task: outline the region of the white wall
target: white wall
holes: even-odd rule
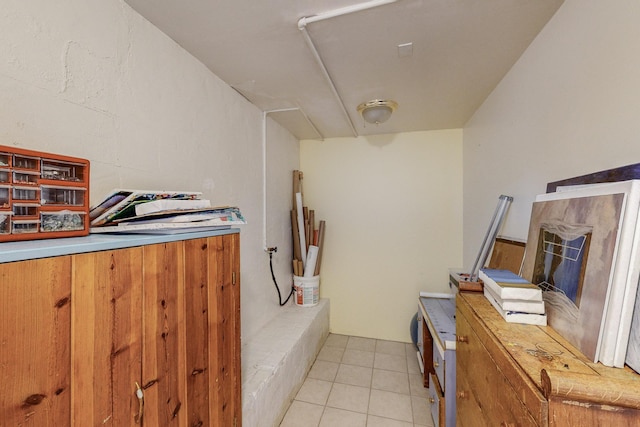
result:
[[[320,292],[322,297],[331,299],[331,331],[335,333],[410,342],[409,324],[416,310],[419,291],[448,292],[448,268],[461,266],[462,257],[462,130],[446,130],[430,132],[417,132],[369,137],[328,139],[324,141],[301,140],[300,166],[304,173],[303,188],[306,205],[315,210],[316,220],[326,220],[325,246],[322,261]]]
[[[274,316],[279,308],[268,268],[268,257],[263,250],[263,200],[262,113],[231,89],[180,47],[119,0],[33,0],[29,1],[9,0],[3,2],[0,22],[0,144],[87,158],[91,161],[91,199],[94,204],[112,188],[169,189],[200,191],[216,205],[238,205],[249,223],[241,227],[242,321],[243,337],[249,336]],[[290,240],[287,234],[291,171],[298,168],[299,145],[296,139],[273,121],[268,120],[268,245],[279,247],[279,253],[291,253]],[[290,278],[290,263],[276,263],[276,275]]]
[[[500,193],[515,196],[502,235],[526,239],[531,205],[536,194],[545,193],[546,183],[583,174],[640,162],[640,138],[638,128],[640,109],[640,2],[633,0],[567,0],[516,64],[464,128],[464,263],[469,269],[474,260]]]

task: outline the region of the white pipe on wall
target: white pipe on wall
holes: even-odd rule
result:
[[[336,9],[316,15],[301,18],[298,22],[298,27],[301,31],[307,24],[315,22],[360,11],[369,9],[388,4],[397,2],[399,0],[373,0],[366,2],[357,4]]]
[[[306,28],[307,25],[311,23],[373,8],[398,1],[399,0],[373,0],[371,1],[362,3],[337,9],[308,17],[302,17],[298,22],[298,28],[302,33],[308,46],[309,46],[316,61],[320,67],[322,72],[330,87],[334,96],[337,100],[344,115],[351,129],[354,136],[357,138],[358,134],[352,121],[347,111],[343,101],[317,49]]]
[[[294,107],[290,108],[286,108],[263,111],[262,130],[262,159],[263,175],[262,179],[263,183],[263,247],[264,251],[268,252],[272,249],[267,244],[267,116],[271,113],[297,111],[299,111],[321,139],[324,140],[324,136],[320,133],[316,127],[305,113],[300,107]]]

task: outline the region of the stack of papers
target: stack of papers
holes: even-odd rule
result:
[[[90,212],[91,226],[91,233],[174,233],[212,229],[229,228],[234,225],[247,224],[238,208],[229,206],[211,207],[210,201],[201,199],[201,193],[189,192],[132,190],[114,190],[99,204],[92,208]]]

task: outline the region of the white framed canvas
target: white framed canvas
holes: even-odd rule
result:
[[[614,264],[613,278],[606,304],[605,320],[599,359],[606,366],[624,367],[630,336],[640,274],[640,180],[629,180],[612,183],[602,183],[574,186],[558,187],[557,191],[564,194],[549,193],[547,199],[553,198],[552,194],[562,198],[565,194],[574,196],[611,194],[621,192],[625,194],[622,221],[619,237],[619,242]]]
[[[541,195],[533,205],[526,250],[523,263],[522,276],[546,290],[543,294],[548,317],[548,325],[552,327],[593,361],[598,361],[605,319],[606,304],[612,281],[626,194],[622,193],[580,197],[567,192]]]

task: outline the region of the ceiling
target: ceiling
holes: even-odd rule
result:
[[[461,128],[486,98],[560,6],[564,0],[378,0],[359,2],[355,0],[124,0],[133,8],[203,63],[215,74],[300,139],[317,139],[441,129]],[[356,109],[359,104],[373,99],[392,99],[400,105],[388,121],[379,125],[365,124]],[[354,4],[370,8],[347,13]]]

